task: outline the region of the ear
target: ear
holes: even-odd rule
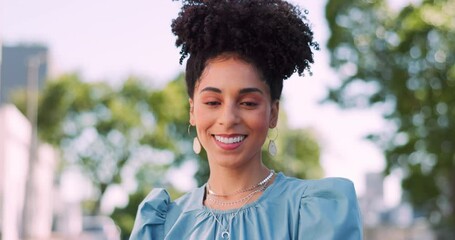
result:
[[[190,114],[189,123],[193,126],[195,126],[194,119],[194,104],[193,99],[189,98],[189,102],[190,108],[189,112]]]
[[[269,124],[269,128],[275,128],[277,124],[278,120],[279,110],[279,100],[275,100],[272,102],[271,111],[271,112]]]

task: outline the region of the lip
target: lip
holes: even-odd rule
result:
[[[248,136],[249,135],[239,134],[212,134],[212,137],[217,146],[224,150],[234,150],[241,146],[245,140]],[[217,136],[229,138],[235,137],[244,136],[244,138],[242,141],[235,143],[224,143],[217,140],[216,140],[215,136]]]

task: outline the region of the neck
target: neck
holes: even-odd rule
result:
[[[210,177],[208,181],[212,189],[218,194],[228,194],[237,191],[237,190],[247,188],[258,183],[264,179],[271,172],[261,163],[257,165],[248,166],[244,166],[240,168],[235,168],[235,169],[223,167],[210,167]]]

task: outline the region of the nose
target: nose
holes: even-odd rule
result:
[[[238,123],[240,118],[239,115],[239,110],[235,103],[229,103],[223,105],[222,111],[218,121],[220,125],[223,125],[227,127],[234,125]]]

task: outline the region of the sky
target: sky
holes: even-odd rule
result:
[[[0,40],[3,44],[40,43],[49,46],[51,57],[51,73],[55,75],[68,72],[77,72],[88,81],[106,81],[117,83],[132,74],[148,79],[156,86],[162,86],[184,70],[178,63],[180,50],[174,46],[175,39],[170,30],[170,23],[177,15],[181,3],[169,0],[136,0],[132,1],[112,0],[99,0],[95,1],[83,0],[74,1],[48,0],[31,1],[27,0],[0,0]],[[330,68],[328,51],[325,45],[329,32],[324,15],[325,0],[317,1],[296,0],[292,2],[310,11],[308,17],[311,22],[315,37],[321,46],[321,50],[315,53],[315,63],[312,67],[313,76],[300,77],[296,75],[285,81],[283,94],[284,100],[282,106],[287,112],[291,126],[297,128],[310,128],[314,130],[322,148],[321,163],[324,169],[326,177],[344,177],[353,181],[360,197],[365,191],[364,177],[367,172],[380,172],[385,166],[384,158],[380,150],[372,143],[362,138],[369,132],[385,131],[388,127],[377,110],[372,109],[356,110],[341,110],[334,104],[318,104],[326,95],[328,86],[337,86],[340,82],[335,71]],[[399,184],[396,177],[388,177],[385,183],[386,201],[391,205],[399,201]],[[187,189],[193,186],[181,183],[181,189]],[[405,1],[393,1],[397,7]]]

